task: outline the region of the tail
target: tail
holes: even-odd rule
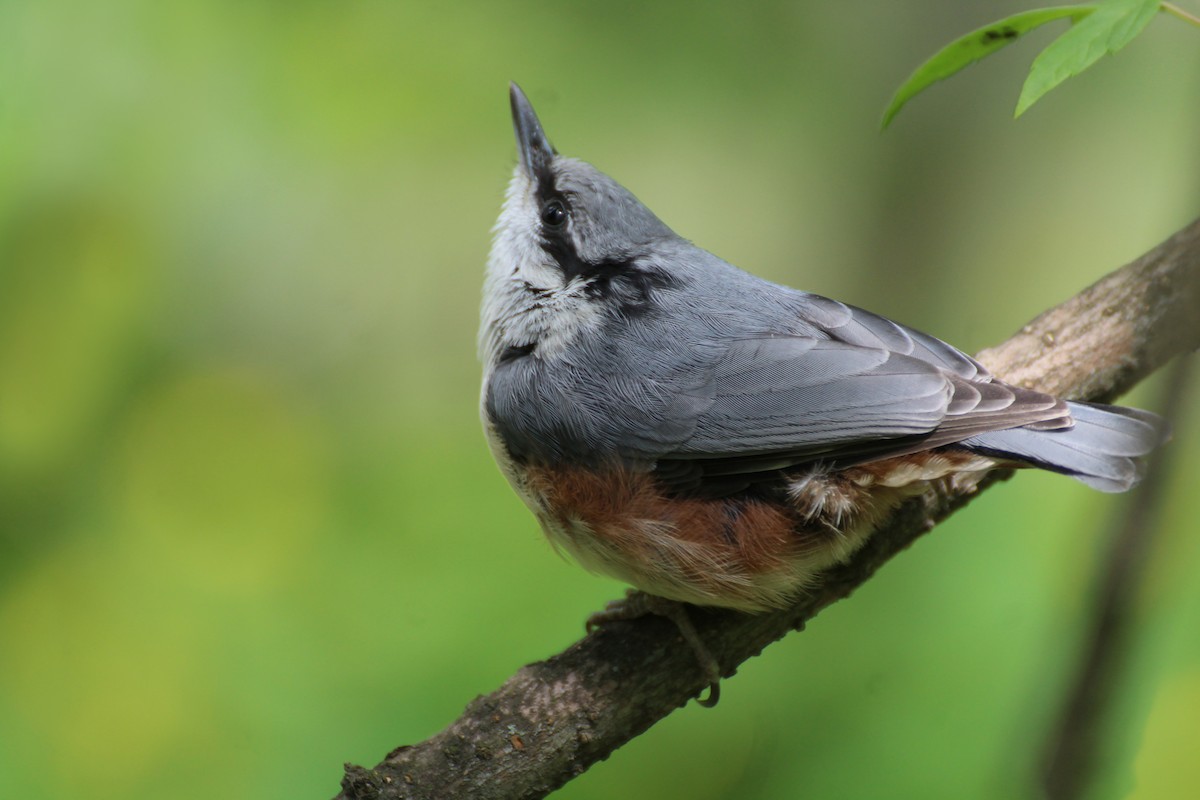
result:
[[[959,442],[971,449],[997,458],[1022,462],[1070,476],[1100,491],[1119,492],[1127,490],[1137,483],[1145,469],[1141,459],[1169,437],[1169,426],[1162,418],[1152,413],[1132,408],[1070,401],[1067,406],[1074,421],[1073,427],[1055,430],[1037,430],[1029,428],[1014,428],[985,433]]]

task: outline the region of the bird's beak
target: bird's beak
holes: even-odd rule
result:
[[[510,83],[510,97],[514,129],[520,163],[523,170],[529,178],[535,180],[548,174],[551,160],[556,152],[546,137],[537,116],[525,94],[515,83]]]

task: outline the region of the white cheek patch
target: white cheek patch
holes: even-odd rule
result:
[[[497,272],[512,271],[514,267],[529,263],[537,258],[541,250],[535,238],[539,223],[531,184],[518,165],[508,186],[500,215],[493,229],[493,244],[487,267],[488,279],[492,278]]]
[[[538,239],[539,211],[532,185],[518,166],[509,185],[502,211],[495,227],[493,243],[487,264],[480,336],[480,351],[485,363],[492,363],[509,347],[536,343],[539,358],[554,358],[563,352],[580,333],[598,326],[603,316],[600,309],[588,296],[584,285],[578,278],[567,282],[560,266],[542,247]]]
[[[565,288],[553,294],[547,303],[531,316],[537,318],[535,326],[540,332],[538,339],[538,352],[541,358],[555,358],[565,351],[579,335],[600,326],[603,317],[600,308],[586,296],[582,284],[577,279]]]

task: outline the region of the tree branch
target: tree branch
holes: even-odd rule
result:
[[[707,688],[692,651],[681,641],[674,625],[655,616],[606,626],[548,660],[527,665],[493,693],[476,698],[448,728],[420,744],[397,748],[372,770],[348,764],[339,799],[463,797],[478,798],[540,798],[564,784]],[[1077,399],[1108,400],[1125,391],[1179,353],[1200,348],[1200,223],[1198,219],[1149,253],[1035,319],[1007,341],[980,354],[979,359],[1006,380]],[[825,573],[820,584],[789,609],[756,615],[711,609],[694,609],[693,616],[698,632],[729,677],[740,664],[866,582],[879,567],[1007,472],[948,480],[901,506],[850,561]]]

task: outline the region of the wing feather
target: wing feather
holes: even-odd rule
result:
[[[840,330],[853,340],[778,335],[734,340],[711,370],[706,384],[694,391],[706,398],[689,424],[692,434],[658,458],[660,477],[681,487],[701,482],[738,489],[767,474],[809,463],[846,466],[951,444],[985,432],[1033,424],[1043,427],[1070,426],[1066,405],[1052,396],[998,382],[967,356],[930,337],[919,339],[895,323],[851,310]]]

